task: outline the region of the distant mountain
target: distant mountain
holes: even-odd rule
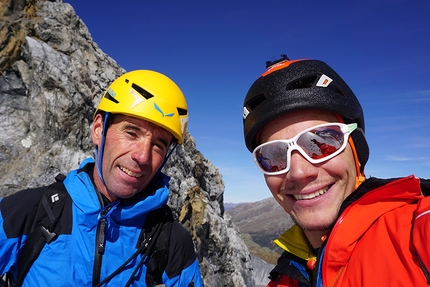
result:
[[[239,230],[251,254],[258,257],[271,264],[276,264],[277,259],[283,251],[273,243],[273,240],[277,239],[281,234],[292,226],[293,222],[291,218],[275,200],[273,197],[256,202],[250,203],[241,203],[229,209],[225,208],[226,212],[231,216],[232,220]]]
[[[224,203],[224,207],[225,211],[227,211],[243,203]]]

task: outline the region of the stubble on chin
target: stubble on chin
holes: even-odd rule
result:
[[[336,222],[329,223],[331,224],[313,225],[307,225],[301,224],[297,221],[295,217],[291,216],[292,219],[294,223],[300,227],[303,231],[308,232],[318,232],[322,231],[331,230],[333,227],[335,223]]]

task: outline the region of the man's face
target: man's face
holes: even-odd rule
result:
[[[173,136],[166,130],[158,126],[143,120],[123,115],[115,115],[112,124],[107,130],[103,152],[102,167],[102,172],[105,186],[98,176],[97,171],[94,175],[95,184],[99,191],[112,201],[118,198],[129,198],[141,191],[146,187],[161,166],[167,153],[168,148]],[[103,120],[102,115],[97,115],[94,121],[92,129],[92,139],[94,144],[100,147],[102,138]]]
[[[341,204],[346,197],[353,192],[355,184],[356,174],[355,164],[351,148],[348,144],[345,150],[333,158],[319,164],[313,164],[306,160],[298,151],[294,150],[291,155],[290,169],[287,173],[279,175],[265,175],[266,182],[273,196],[278,202],[293,218],[297,224],[303,228],[309,238],[309,233],[315,232],[319,234],[326,232],[332,227],[337,217]],[[332,122],[338,122],[334,114],[322,111],[299,111],[279,118],[271,122],[260,131],[259,143],[281,139],[291,139],[305,129],[321,124]]]

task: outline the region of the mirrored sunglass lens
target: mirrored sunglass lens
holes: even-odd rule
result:
[[[339,126],[326,126],[309,131],[299,137],[297,143],[307,154],[311,158],[316,160],[319,159],[324,158],[334,153],[339,150],[342,146],[344,141],[344,134],[341,130]]]
[[[287,165],[287,157],[288,145],[278,142],[274,142],[276,143],[271,143],[259,148],[256,152],[256,158],[259,165],[264,171],[269,172],[273,172],[280,171],[286,169]]]

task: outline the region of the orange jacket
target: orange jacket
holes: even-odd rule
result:
[[[321,270],[315,270],[322,273],[323,287],[390,286],[425,286],[429,284],[430,256],[429,240],[430,230],[430,197],[423,197],[420,186],[420,180],[412,176],[396,180],[383,180],[372,178],[367,180],[358,190],[348,197],[345,203],[346,207],[341,214],[331,232],[325,244]],[[277,285],[274,280],[269,283],[268,287],[294,286],[316,286],[316,282],[305,282],[299,285],[297,280],[293,280],[287,283]],[[282,281],[283,275],[277,279]],[[307,268],[308,274],[312,273]]]

